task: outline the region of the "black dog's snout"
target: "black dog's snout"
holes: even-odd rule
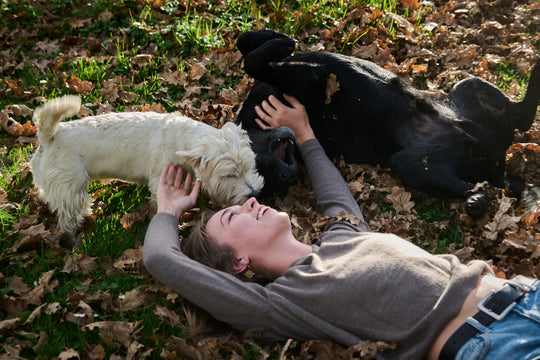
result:
[[[278,174],[278,176],[280,180],[288,183],[292,183],[295,180],[296,174],[291,171],[287,170],[288,171],[280,171]]]

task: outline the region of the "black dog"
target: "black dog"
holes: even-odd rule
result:
[[[281,191],[287,188],[296,175],[297,165],[292,152],[294,135],[287,128],[268,131],[262,131],[254,121],[257,117],[254,107],[273,94],[286,103],[281,94],[285,93],[294,96],[305,106],[314,132],[330,157],[342,155],[346,162],[377,164],[390,168],[411,186],[432,195],[462,197],[469,196],[466,208],[470,216],[482,216],[487,206],[488,195],[484,192],[470,193],[476,182],[487,181],[496,187],[503,187],[505,178],[505,151],[512,143],[515,129],[528,130],[533,122],[540,97],[540,60],[533,69],[525,98],[520,102],[513,102],[495,86],[478,77],[471,77],[456,84],[447,99],[441,100],[413,88],[394,74],[368,61],[326,52],[310,52],[291,55],[295,47],[295,41],[282,34],[267,30],[243,33],[236,43],[244,58],[245,71],[258,80],[239,111],[236,121],[248,130],[256,153],[259,169],[265,178],[268,191]]]

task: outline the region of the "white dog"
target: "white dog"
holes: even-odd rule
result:
[[[107,178],[119,179],[148,185],[154,200],[160,176],[165,165],[173,163],[192,171],[201,181],[210,198],[223,205],[239,204],[258,193],[263,187],[263,178],[256,172],[255,155],[250,146],[250,141],[244,130],[232,123],[227,123],[220,129],[175,113],[165,114],[145,112],[110,113],[74,121],[58,123],[63,119],[78,113],[82,101],[76,96],[64,96],[50,101],[34,112],[33,120],[38,128],[39,145],[30,162],[34,181],[39,190],[39,195],[58,216],[58,226],[73,237],[85,217],[91,214],[92,199],[86,190],[91,180]]]

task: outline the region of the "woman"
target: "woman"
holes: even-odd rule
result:
[[[343,211],[359,221],[332,220],[321,235],[310,246],[294,239],[288,215],[260,204],[251,198],[242,205],[225,208],[203,219],[191,236],[183,240],[181,249],[178,239],[178,221],[183,213],[195,205],[200,183],[190,188],[191,174],[182,183],[182,169],[171,166],[164,169],[157,195],[158,212],[149,226],[144,245],[144,264],[153,276],[217,318],[240,330],[258,330],[266,339],[327,339],[349,346],[364,340],[380,340],[396,344],[396,348],[378,354],[379,359],[438,359],[444,345],[443,358],[472,359],[470,351],[476,351],[483,343],[484,329],[493,339],[489,340],[489,359],[525,359],[526,354],[540,356],[540,313],[527,310],[527,306],[540,305],[540,296],[528,286],[495,278],[489,264],[478,260],[463,265],[453,255],[433,255],[394,235],[371,232],[347,186],[316,140],[303,107],[295,98],[285,97],[292,107],[286,106],[272,96],[257,109],[259,127],[266,129],[285,125],[293,130],[314,190],[318,204],[325,215],[333,216]],[[488,309],[502,310],[515,301],[519,303],[503,319],[492,322],[486,330],[491,317],[478,312],[478,306],[491,291],[497,292],[483,303]],[[253,273],[269,281],[266,285],[240,280],[252,277]],[[206,264],[190,259],[185,253]],[[481,320],[469,318],[474,315]]]

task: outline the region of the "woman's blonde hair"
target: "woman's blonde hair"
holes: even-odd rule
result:
[[[184,254],[190,258],[212,268],[231,274],[244,281],[249,282],[256,282],[262,284],[268,283],[269,279],[260,274],[256,274],[250,279],[242,274],[234,274],[234,264],[235,256],[234,251],[229,245],[219,245],[215,239],[211,239],[206,230],[206,226],[209,220],[216,212],[212,210],[203,210],[200,215],[199,219],[189,235],[181,241],[181,249]]]

